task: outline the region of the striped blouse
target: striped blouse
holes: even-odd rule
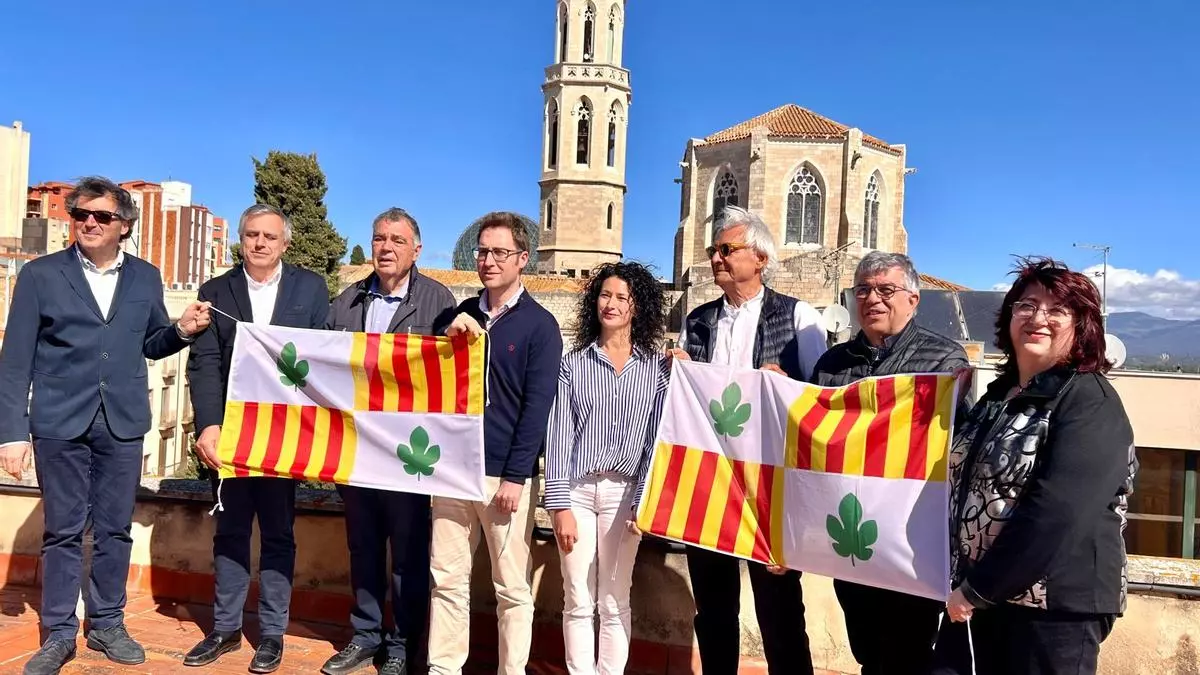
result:
[[[634,505],[640,499],[669,379],[670,363],[662,354],[644,355],[635,350],[619,376],[604,350],[595,343],[584,349],[570,352],[563,357],[560,368],[557,396],[550,415],[546,451],[544,507],[550,510],[571,508],[571,481],[598,473],[614,472],[637,481]]]

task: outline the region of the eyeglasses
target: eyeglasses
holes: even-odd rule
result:
[[[853,287],[853,291],[854,297],[858,300],[866,300],[874,290],[882,300],[889,300],[898,292],[902,291],[912,293],[909,289],[890,284],[875,285],[865,284],[860,284]]]
[[[522,250],[510,250],[502,248],[484,248],[480,249],[475,249],[474,254],[477,261],[485,261],[489,253],[497,263],[502,263],[506,261],[512,256],[520,254]]]
[[[745,243],[733,243],[727,242],[719,245],[710,245],[705,249],[708,256],[711,260],[714,254],[719,253],[722,258],[728,258],[733,252],[751,247]]]
[[[108,225],[114,220],[123,220],[119,214],[108,211],[100,210],[90,210],[77,207],[69,210],[69,214],[72,219],[77,222],[86,222],[90,216],[99,224],[104,225]]]
[[[1062,325],[1071,319],[1072,315],[1071,311],[1067,308],[1062,306],[1056,306],[1048,308],[1042,308],[1032,303],[1023,301],[1013,302],[1012,309],[1013,317],[1023,321],[1031,319],[1040,311],[1044,312],[1048,323],[1058,325]]]

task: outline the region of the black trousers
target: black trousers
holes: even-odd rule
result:
[[[141,475],[143,438],[123,439],[113,436],[101,408],[88,431],[79,437],[68,441],[40,438],[33,438],[36,473],[43,499],[44,527],[42,542],[42,587],[41,620],[50,640],[76,638],[79,626],[75,611],[81,588],[83,567],[82,544],[84,531],[89,521],[93,532],[93,548],[87,597],[87,614],[89,629],[111,628],[122,623],[132,542],[131,527],[137,489]]]
[[[1082,614],[1041,610],[1010,605],[1003,605],[976,611],[969,625],[974,644],[974,664],[978,675],[1092,675],[1096,673],[1100,645],[1112,630],[1116,617],[1108,614]],[[932,673],[936,675],[970,675],[972,662],[965,623],[952,623],[946,620],[938,636]]]
[[[938,618],[944,607],[944,603],[898,592],[843,581],[834,580],[834,589],[844,615],[851,650],[856,660],[862,666],[861,675],[923,675],[928,671],[933,655],[933,645],[938,629]]]
[[[430,566],[431,509],[429,496],[352,486],[338,485],[338,490],[344,504],[351,569],[351,584],[355,600],[350,619],[354,632],[352,642],[368,649],[385,648],[389,657],[405,658],[411,662],[410,671],[424,661],[415,654],[423,645],[429,606],[431,583]],[[385,627],[384,614],[389,586],[392,594],[391,627]],[[388,566],[388,551],[392,554],[390,570]]]
[[[740,650],[740,559],[728,555],[690,546],[687,550],[688,567],[696,608],[694,625],[704,675],[737,675]],[[755,609],[770,675],[801,675],[814,673],[805,626],[804,608],[799,572],[790,571],[783,575],[771,574],[763,564],[748,562],[748,568],[755,604]]]
[[[254,519],[258,519],[260,539],[259,578],[259,617],[261,636],[282,637],[286,632],[293,581],[296,548],[293,530],[295,509],[296,480],[282,478],[251,477],[226,479],[220,487],[220,496],[223,509],[217,512],[216,532],[213,545],[215,576],[214,629],[223,632],[232,632],[241,630],[243,610],[250,584],[251,554],[251,538]],[[213,477],[214,497],[219,482]]]

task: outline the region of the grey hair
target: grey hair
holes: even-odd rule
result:
[[[717,217],[713,235],[714,244],[720,232],[744,225],[746,228],[743,239],[745,243],[768,260],[762,272],[763,280],[769,279],[778,265],[778,260],[775,239],[770,228],[759,215],[744,208],[731,204],[725,206]]]
[[[903,272],[907,289],[915,293],[920,293],[920,279],[912,260],[905,254],[880,251],[871,251],[865,255],[859,263],[855,273],[856,282],[898,268]]]
[[[415,218],[403,208],[395,207],[391,207],[380,214],[373,220],[372,227],[373,233],[380,223],[387,222],[399,222],[403,221],[408,223],[413,231],[414,245],[421,245],[421,234],[419,226]]]
[[[237,230],[239,239],[243,236],[246,223],[253,218],[265,215],[274,215],[282,219],[284,230],[284,242],[290,244],[292,240],[293,230],[293,226],[289,217],[277,207],[265,204],[256,204],[247,208],[240,216]]]
[[[80,199],[94,199],[108,196],[113,198],[116,203],[117,214],[120,219],[131,224],[137,221],[139,217],[139,212],[131,194],[126,190],[105,177],[97,176],[82,177],[66,197],[66,207],[68,211],[76,208]],[[122,236],[122,241],[132,235],[132,227],[130,231]]]

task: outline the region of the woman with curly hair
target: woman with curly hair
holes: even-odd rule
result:
[[[980,675],[1095,674],[1099,647],[1126,606],[1126,556],[1122,537],[1127,503],[1137,468],[1131,426],[1119,397],[1104,375],[1108,371],[1099,293],[1090,279],[1051,260],[1024,260],[1003,302],[996,325],[996,342],[1006,357],[998,377],[959,424],[950,456],[952,591],[946,607],[951,622],[944,623],[936,646],[934,674],[973,673],[972,660]]]
[[[600,266],[591,278],[578,307],[575,342],[561,363],[556,401],[551,412],[546,448],[545,508],[553,514],[554,530],[560,551],[565,596],[563,622],[567,666],[571,675],[623,674],[628,655],[631,619],[629,599],[633,567],[640,536],[633,522],[660,417],[670,370],[662,349],[665,294],[650,270],[641,264],[624,262]],[[600,617],[598,651],[593,623],[597,608]]]

